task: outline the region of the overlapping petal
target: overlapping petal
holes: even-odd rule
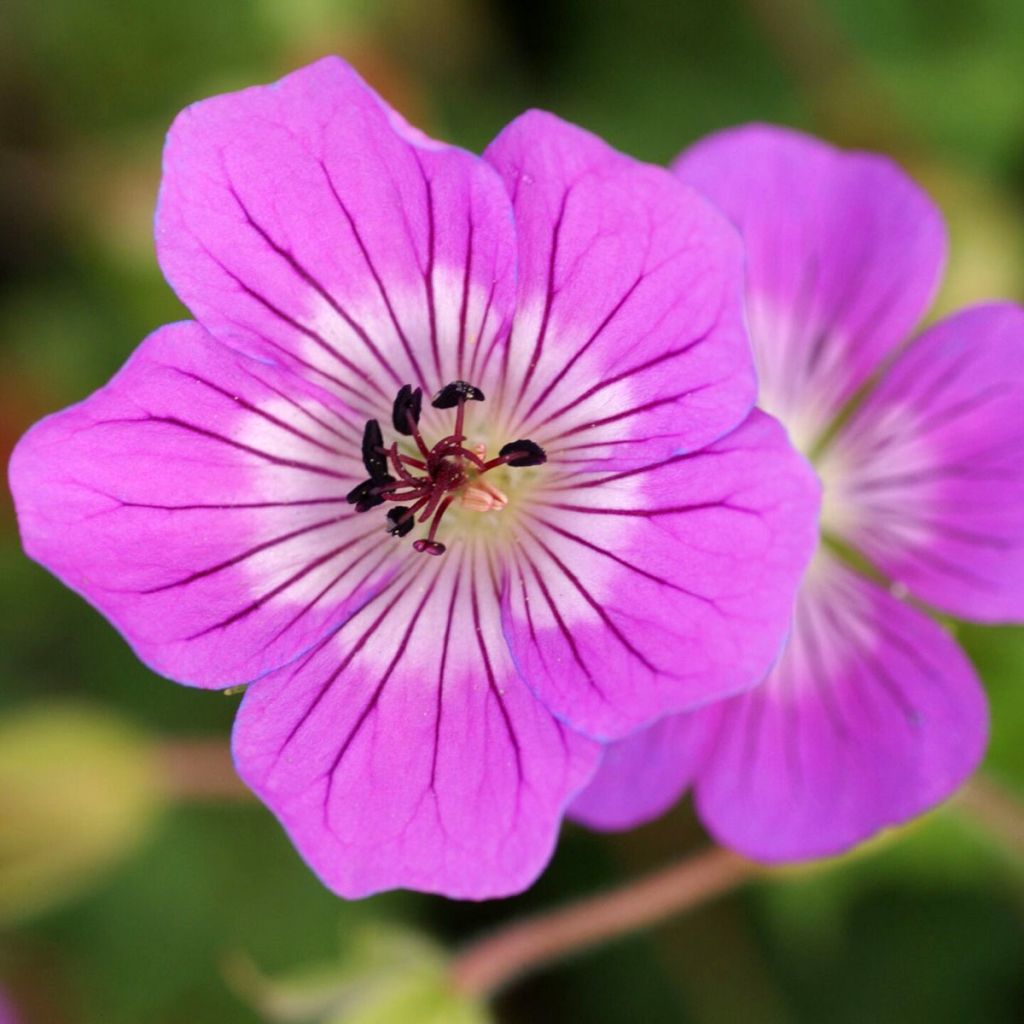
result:
[[[825,457],[824,469],[830,485],[825,525],[867,554],[885,573],[919,597],[949,613],[982,621],[1008,621],[1024,619],[1024,310],[1012,304],[993,304],[962,311],[929,329],[897,359],[840,432]]]
[[[158,255],[167,278],[198,319],[218,337],[244,349],[272,356],[335,392],[366,415],[381,415],[401,385],[408,383],[432,393],[450,379],[466,376],[475,351],[499,346],[510,322],[515,290],[514,231],[508,197],[496,172],[475,155],[430,140],[407,126],[343,61],[328,57],[273,84],[201,101],[180,114],[169,133],[157,220]]]
[[[672,790],[657,772],[674,735],[679,762],[672,776],[678,796],[688,779],[696,777],[696,804],[702,820],[718,841],[764,862],[794,860],[839,853],[886,826],[903,823],[947,797],[975,768],[986,744],[987,718],[984,694],[964,653],[940,626],[824,554],[819,556],[800,592],[792,635],[782,658],[763,685],[726,703],[660,723],[655,729],[626,740],[624,753],[607,758],[609,772],[624,763],[639,806],[653,817],[672,801]],[[622,816],[617,796],[625,780],[603,778],[603,772],[579,799],[580,818],[607,827],[620,827],[643,819]],[[645,747],[650,751],[651,773],[645,771]]]
[[[158,671],[194,685],[214,687],[249,681],[297,656],[375,590],[393,570],[394,551],[380,524],[355,517],[344,495],[364,473],[358,457],[361,426],[346,407],[324,391],[279,368],[233,353],[192,322],[165,327],[146,340],[112,382],[82,403],[40,422],[22,439],[11,461],[10,476],[26,550],[107,615],[131,642],[139,656]]]
[[[923,314],[938,282],[946,248],[941,217],[929,198],[891,161],[873,154],[843,152],[813,138],[777,126],[753,125],[714,134],[683,153],[674,167],[679,176],[711,199],[738,227],[746,244],[748,313],[759,373],[759,405],[781,418],[797,441],[806,446],[813,442],[888,353],[907,338]]]
[[[599,767],[592,779],[573,801],[568,812],[570,817],[592,829],[612,831],[627,830],[657,818],[675,804],[691,785],[712,751],[723,708],[731,706],[732,701],[718,701],[699,711],[666,716],[654,724],[605,747]]]
[[[574,728],[601,739],[617,738],[656,717],[738,692],[760,680],[780,652],[797,583],[815,544],[818,486],[806,462],[792,450],[777,422],[757,411],[739,429],[704,450],[610,473],[581,472],[554,479],[532,504],[519,536],[503,599],[505,631],[520,671],[543,702]]]
[[[310,656],[249,688],[233,735],[236,763],[243,778],[278,815],[305,858],[327,885],[348,898],[400,885],[465,898],[485,898],[517,892],[530,884],[550,857],[565,804],[592,774],[600,748],[562,726],[535,700],[516,673],[500,628],[497,582],[484,555],[461,549],[446,556],[458,564],[430,558],[410,560],[395,579]]]
[[[542,112],[529,112],[508,125],[485,151],[485,158],[498,169],[510,193],[516,220],[519,260],[518,303],[511,344],[502,354],[500,393],[512,424],[510,434],[536,439],[553,458],[610,470],[695,450],[739,424],[752,406],[755,388],[749,346],[742,318],[742,256],[738,238],[720,215],[667,172],[619,154],[591,134]]]

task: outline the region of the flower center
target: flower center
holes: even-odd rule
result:
[[[496,457],[488,459],[485,444],[469,444],[464,430],[466,403],[486,400],[482,390],[459,379],[444,386],[430,401],[435,409],[455,409],[454,429],[430,447],[419,430],[423,391],[405,384],[398,392],[392,409],[392,426],[397,433],[412,439],[418,452],[414,456],[400,451],[398,440],[386,447],[378,420],[367,420],[362,441],[362,461],[370,477],[348,492],[347,500],[360,513],[390,502],[395,504],[386,513],[388,533],[399,538],[408,535],[417,523],[429,524],[427,536],[413,541],[415,551],[440,556],[447,547],[435,538],[444,515],[456,500],[463,509],[476,512],[498,512],[508,504],[507,496],[484,476],[501,465],[515,468],[542,465],[547,456],[538,444],[524,438],[504,444]]]

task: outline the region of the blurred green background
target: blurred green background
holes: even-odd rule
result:
[[[664,162],[701,133],[755,118],[795,124],[841,143],[889,150],[931,189],[948,217],[954,254],[941,308],[995,295],[1024,298],[1024,5],[1018,0],[976,0],[972,4],[884,0],[180,0],[2,0],[0,25],[0,448],[4,455],[34,418],[77,400],[104,382],[148,331],[184,314],[156,268],[150,231],[163,132],[181,106],[212,93],[270,80],[328,51],[345,55],[391,101],[426,130],[477,150],[525,106],[546,106],[643,158]],[[568,826],[551,868],[531,892],[514,900],[472,906],[403,892],[345,905],[320,887],[263,808],[232,795],[229,777],[190,799],[170,799],[149,739],[226,738],[238,698],[177,688],[152,676],[94,611],[21,555],[7,493],[0,504],[0,980],[28,1024],[226,1024],[259,1021],[270,1009],[252,970],[288,975],[359,950],[367,925],[410,925],[452,945],[498,922],[655,867],[703,842],[688,805],[632,835],[602,838]],[[501,996],[495,1011],[501,1022],[749,1022],[753,1024],[1013,1024],[1024,1019],[1024,840],[1010,802],[961,801],[837,864],[760,883],[675,922],[539,974]],[[993,707],[993,739],[985,771],[1011,794],[1024,795],[1024,629],[958,630],[986,681]]]

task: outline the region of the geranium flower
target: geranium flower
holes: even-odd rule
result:
[[[170,130],[157,218],[157,251],[166,276],[198,320],[157,330],[105,389],[30,430],[14,456],[11,474],[26,549],[109,617],[150,667],[182,683],[211,689],[249,682],[232,740],[239,774],[274,811],[323,882],[349,897],[399,885],[467,897],[503,895],[527,887],[548,859],[565,806],[595,770],[600,744],[661,715],[752,686],[778,654],[797,582],[813,547],[817,484],[774,420],[753,412],[754,370],[742,317],[741,244],[723,217],[665,170],[639,164],[549,114],[529,113],[509,124],[481,158],[430,140],[404,123],[342,62],[329,58],[271,85],[208,100],[185,110]]]
[[[945,799],[973,770],[986,746],[987,704],[972,667],[947,630],[918,607],[917,600],[949,615],[985,622],[1024,620],[1024,310],[1005,303],[978,306],[944,319],[904,346],[938,282],[946,245],[940,216],[928,198],[891,162],[875,155],[843,152],[795,132],[757,125],[716,134],[682,155],[676,172],[713,200],[742,230],[748,253],[747,307],[760,378],[760,405],[780,417],[799,446],[813,459],[824,486],[820,548],[799,591],[791,635],[783,656],[762,686],[693,714],[672,716],[610,749],[595,780],[574,804],[573,815],[597,828],[626,828],[661,813],[692,783],[699,815],[717,839],[755,858],[774,861],[834,854]]]

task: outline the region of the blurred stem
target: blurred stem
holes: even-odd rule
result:
[[[236,774],[229,746],[221,739],[178,739],[162,743],[157,749],[158,768],[166,792],[172,800],[190,801],[252,800],[253,796]]]
[[[601,943],[664,920],[702,904],[734,888],[763,869],[723,848],[712,847],[680,862],[601,894],[509,924],[468,946],[454,960],[451,967],[453,983],[464,994],[479,998],[490,996],[524,974]]]
[[[1015,792],[1001,782],[979,772],[962,789],[958,797],[959,806],[969,818],[1018,854],[1024,854],[1024,804]]]

